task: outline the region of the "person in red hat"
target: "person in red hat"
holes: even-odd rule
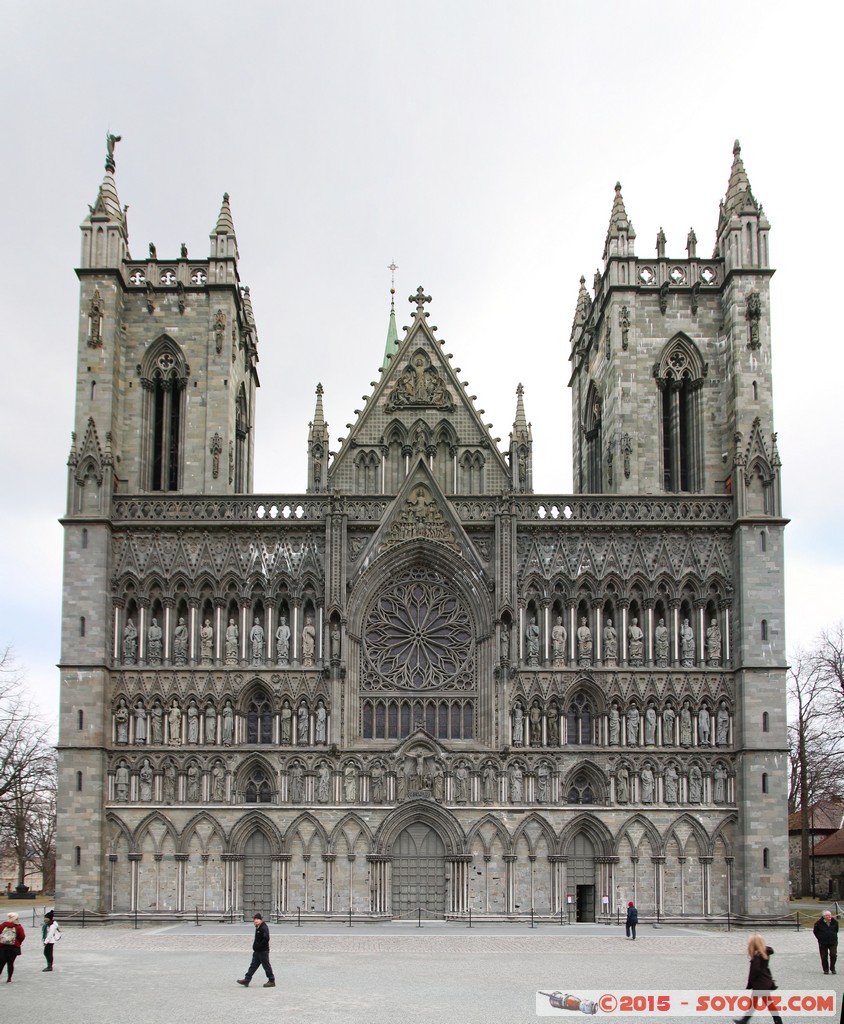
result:
[[[628,904],[626,922],[625,926],[626,930],[626,936],[635,941],[636,937],[636,928],[638,921],[638,912],[632,900]]]

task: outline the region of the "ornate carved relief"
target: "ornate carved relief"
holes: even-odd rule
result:
[[[440,372],[431,363],[429,358],[425,352],[418,350],[407,365],[390,394],[385,408],[389,413],[400,408],[418,408],[431,407],[441,410],[453,410],[454,404]]]

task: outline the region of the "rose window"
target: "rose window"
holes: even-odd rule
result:
[[[364,661],[363,684],[366,689],[465,689],[474,686],[474,648],[472,627],[468,613],[449,582],[434,571],[418,569],[388,583],[371,605],[364,629]]]

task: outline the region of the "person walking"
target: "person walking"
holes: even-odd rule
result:
[[[15,961],[21,950],[21,945],[26,936],[23,926],[19,922],[19,915],[15,912],[8,912],[6,920],[0,927],[0,976],[5,965],[7,973],[6,983],[11,982],[14,973]]]
[[[752,990],[752,995],[767,993],[777,988],[771,973],[769,961],[775,950],[767,945],[760,933],[755,933],[750,936],[747,949],[747,953],[750,961],[747,989]],[[736,1020],[734,1024],[747,1024],[753,1013],[752,1007],[744,1017]],[[773,1024],[782,1024],[782,1018],[771,1011]]]
[[[833,918],[832,912],[827,909],[813,926],[813,933],[818,943],[820,957],[824,975],[836,973],[837,950],[839,925],[837,920]]]
[[[241,986],[248,987],[252,978],[259,966],[263,967],[267,980],[263,987],[275,987],[275,980],[269,957],[269,930],[260,913],[255,913],[253,920],[256,929],[253,944],[253,956],[248,970],[243,978],[236,981]]]
[[[625,928],[627,937],[635,941],[636,937],[636,929],[638,922],[638,911],[632,900],[628,904]]]
[[[42,972],[51,972],[53,968],[54,945],[61,939],[61,932],[58,924],[54,919],[54,912],[50,910],[45,913],[44,920],[42,927],[42,940],[45,958],[47,965]]]

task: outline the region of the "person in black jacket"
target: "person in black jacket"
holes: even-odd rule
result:
[[[767,946],[762,936],[757,932],[750,936],[747,951],[750,961],[748,980],[746,987],[754,993],[763,993],[773,991],[777,987],[771,973],[769,961],[774,952],[772,948]],[[752,1008],[743,1018],[736,1020],[734,1024],[747,1024],[753,1013]],[[782,1019],[772,1012],[771,1016],[774,1024],[782,1024]]]
[[[626,936],[630,938],[632,932],[632,938],[635,942],[636,936],[636,928],[638,921],[638,912],[632,900],[628,904],[627,914],[625,927],[626,929]]]
[[[256,913],[253,919],[256,931],[253,943],[253,956],[248,970],[243,978],[236,981],[241,986],[248,987],[252,978],[259,966],[262,966],[267,977],[264,987],[275,987],[274,973],[269,960],[269,930],[260,913]]]
[[[824,974],[836,974],[836,970],[838,935],[839,926],[837,921],[833,917],[832,912],[827,909],[813,927],[813,932],[818,944],[821,962]]]

